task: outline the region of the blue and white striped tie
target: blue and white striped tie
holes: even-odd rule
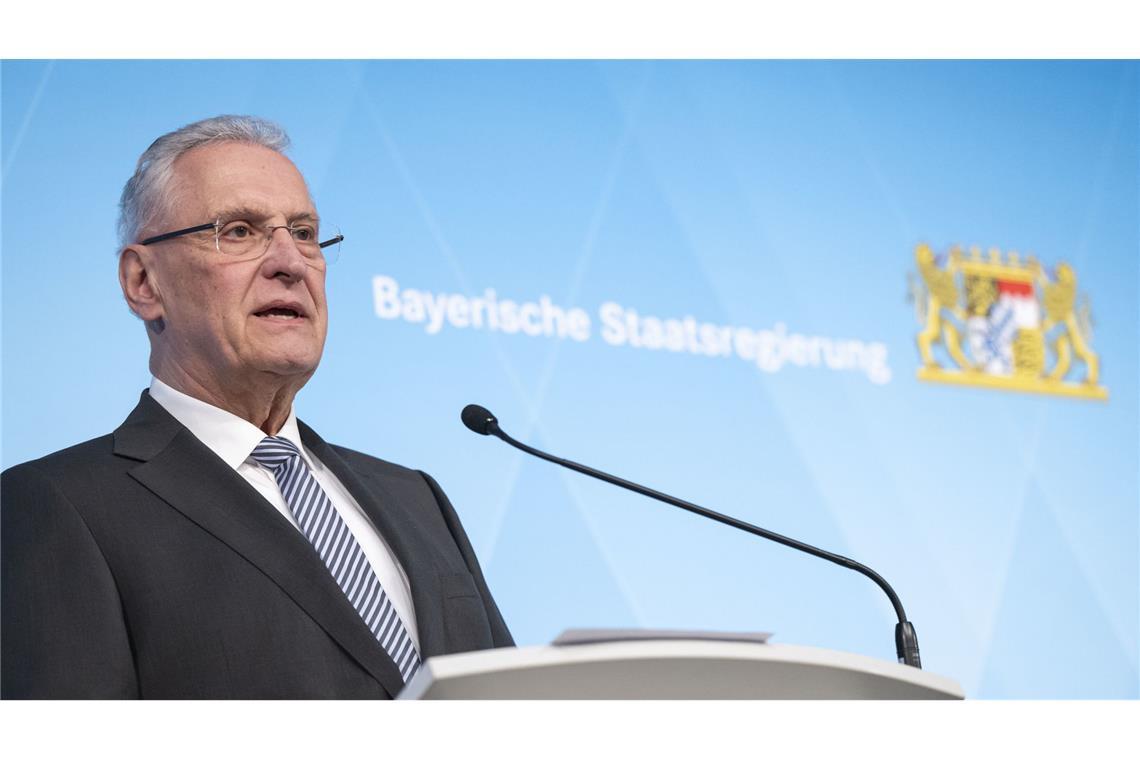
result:
[[[303,460],[296,446],[286,438],[266,437],[256,447],[251,456],[260,464],[271,470],[286,502],[305,535],[312,544],[340,587],[378,641],[395,663],[406,683],[421,665],[419,655],[411,638],[356,540]]]

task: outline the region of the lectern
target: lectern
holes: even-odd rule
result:
[[[398,697],[404,699],[964,699],[964,693],[956,681],[915,668],[860,655],[804,646],[719,640],[670,638],[497,649],[428,658]]]

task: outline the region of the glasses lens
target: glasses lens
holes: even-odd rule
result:
[[[217,235],[218,250],[225,255],[238,257],[259,255],[266,247],[267,233],[259,227],[246,221],[238,220],[225,223],[218,228]]]
[[[321,251],[327,263],[335,263],[339,258],[343,236],[340,232],[339,228],[335,226],[322,224],[321,235],[326,238],[319,245]]]

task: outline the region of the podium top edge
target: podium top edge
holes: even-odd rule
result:
[[[573,663],[600,663],[652,659],[698,660],[703,659],[728,659],[752,662],[771,661],[859,672],[907,683],[941,693],[950,698],[964,699],[965,695],[960,685],[951,678],[897,663],[854,653],[790,644],[673,639],[669,640],[640,640],[554,646],[511,647],[433,657],[427,660],[423,669],[435,679],[466,677],[519,668],[555,667]]]

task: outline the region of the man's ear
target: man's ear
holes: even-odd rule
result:
[[[149,324],[161,324],[164,315],[161,296],[155,281],[152,261],[145,249],[129,246],[120,253],[118,270],[121,289],[131,311],[141,319]]]

